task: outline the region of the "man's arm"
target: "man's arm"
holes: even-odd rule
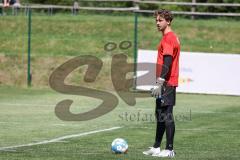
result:
[[[160,85],[161,87],[165,81],[165,79],[166,79],[169,72],[170,68],[172,64],[172,56],[170,55],[164,55],[163,58],[164,59],[163,62],[162,69],[160,77],[157,77],[156,83]]]
[[[162,68],[162,71],[160,77],[157,78],[156,82],[158,85],[158,87],[157,88],[153,88],[152,91],[152,96],[156,97],[157,98],[161,97],[162,87],[168,74],[170,67],[172,64],[172,56],[170,55],[164,55],[164,60]]]
[[[172,56],[170,55],[164,55],[162,70],[160,77],[160,78],[165,79],[166,79],[170,68],[172,64]]]

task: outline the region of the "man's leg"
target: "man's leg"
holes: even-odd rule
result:
[[[3,6],[5,7],[9,7],[9,0],[4,0],[4,2]]]
[[[155,142],[152,148],[151,146],[150,149],[146,151],[143,152],[143,154],[148,155],[157,156],[160,152],[160,147],[164,132],[165,132],[165,128],[164,115],[164,108],[161,108],[161,101],[160,99],[156,99],[156,105],[155,114],[156,118],[155,116],[157,122],[156,133]]]
[[[175,125],[173,115],[173,106],[171,105],[167,106],[164,106],[166,109],[164,113],[165,117],[165,121],[166,137],[167,141],[166,145],[166,149],[161,151],[159,154],[158,154],[154,156],[163,157],[174,157],[175,155],[175,153],[173,149],[173,144],[175,129]]]
[[[156,148],[160,147],[162,140],[165,130],[165,112],[166,108],[161,107],[161,101],[160,99],[156,99],[156,107],[155,114],[157,123],[156,132],[155,138],[155,142],[153,146],[155,148]]]
[[[165,92],[165,93],[163,96],[164,99],[163,99],[165,103],[162,105],[167,108],[166,109],[164,113],[166,117],[165,120],[166,139],[167,139],[166,145],[166,149],[161,151],[160,154],[156,155],[159,157],[174,157],[175,155],[175,153],[173,149],[174,138],[175,130],[175,126],[173,112],[173,106],[175,105],[176,93],[176,87],[167,86]]]
[[[166,118],[165,122],[166,132],[166,140],[167,138],[166,149],[169,150],[173,150],[174,135],[175,133],[175,126],[173,112],[173,106],[165,106],[167,107],[166,112]]]

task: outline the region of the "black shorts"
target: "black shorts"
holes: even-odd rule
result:
[[[160,98],[156,99],[156,103],[157,107],[170,106],[174,106],[176,102],[176,87],[174,86],[168,86],[164,85],[162,88],[162,95],[160,100]]]
[[[10,0],[9,3],[11,5],[15,4],[16,2],[16,0]]]

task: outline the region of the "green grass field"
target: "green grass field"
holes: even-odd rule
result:
[[[135,106],[129,106],[119,98],[119,104],[114,110],[100,117],[87,121],[81,121],[69,122],[58,119],[54,112],[56,104],[65,99],[75,100],[70,111],[74,113],[81,113],[95,108],[102,101],[86,97],[60,94],[50,89],[48,82],[52,71],[74,56],[85,55],[93,55],[102,59],[104,65],[94,85],[82,82],[84,70],[83,66],[73,72],[65,81],[69,84],[87,86],[106,90],[115,94],[111,79],[111,58],[113,54],[124,53],[129,56],[129,62],[133,60],[133,47],[123,51],[118,48],[111,52],[104,51],[104,45],[108,42],[114,42],[118,44],[123,40],[134,41],[134,16],[80,14],[76,16],[61,14],[51,16],[43,15],[39,13],[33,13],[32,22],[32,87],[26,89],[27,55],[27,17],[22,15],[16,16],[0,16],[0,112],[0,160],[59,160],[137,160],[158,159],[141,154],[153,143],[155,133],[154,110],[154,98],[138,98]],[[194,160],[201,159],[236,160],[240,159],[239,149],[240,145],[240,98],[236,96],[202,95],[196,94],[179,94],[177,96],[177,104],[174,110],[176,125],[175,145],[176,159],[183,160],[190,159]],[[240,29],[239,22],[230,19],[192,20],[177,17],[173,24],[174,31],[179,35],[182,45],[182,51],[190,51],[232,53],[240,54],[239,41],[240,37],[238,33]],[[156,29],[154,18],[139,16],[138,48],[155,50],[161,36]],[[119,137],[126,139],[129,145],[129,152],[124,155],[116,155],[111,153],[110,149],[111,141]],[[118,129],[103,131],[114,127],[119,127]],[[161,147],[164,148],[165,138]]]
[[[73,16],[69,14],[57,14],[53,16],[40,15],[39,13],[33,13],[32,18],[32,55],[43,56],[73,56],[86,54],[101,57],[118,52],[124,52],[119,49],[107,54],[104,50],[104,45],[109,42],[114,42],[118,44],[122,41],[126,40],[134,42],[134,15],[128,15],[128,16],[113,14],[105,15],[81,14],[77,16]],[[188,51],[192,52],[196,51],[205,52],[233,53],[240,54],[239,42],[240,36],[238,33],[240,29],[240,26],[238,21],[230,19],[215,19],[207,20],[201,19],[192,21],[191,19],[187,19],[176,17],[173,22],[172,26],[175,32],[179,35],[181,43],[181,49],[184,51]],[[28,17],[20,15],[18,16],[0,16],[0,34],[1,46],[0,54],[11,55],[18,55],[20,56],[27,53],[27,45],[28,27],[27,23]],[[155,50],[162,35],[157,31],[154,18],[151,16],[147,17],[139,16],[138,33],[138,47],[142,49],[151,49]],[[123,51],[132,58],[133,56],[133,48]]]
[[[119,45],[121,41],[125,40],[134,42],[134,15],[129,15],[111,14],[107,15],[81,14],[77,16],[73,16],[69,14],[57,14],[53,16],[47,16],[33,11],[32,20],[31,55],[31,66],[33,82],[33,87],[48,87],[48,79],[53,70],[60,65],[65,62],[70,58],[81,55],[92,55],[104,60],[104,63],[111,64],[111,58],[113,54],[123,53],[128,55],[131,61],[133,61],[133,46],[126,50],[122,50],[118,48],[114,51],[108,52],[104,50],[104,46],[109,42],[113,42]],[[239,44],[240,34],[238,34],[240,27],[239,22],[232,19],[213,19],[209,20],[200,19],[192,21],[193,20],[176,17],[173,22],[172,26],[175,32],[179,35],[181,42],[181,47],[182,51],[197,52],[195,51],[206,52],[234,53],[239,54],[240,50]],[[27,16],[21,15],[17,16],[0,16],[0,84],[19,86],[25,86],[26,84],[28,35]],[[147,17],[139,16],[138,33],[138,48],[155,50],[161,38],[161,34],[157,32],[154,17]],[[103,72],[100,81],[101,86],[108,86],[112,83],[108,81],[110,73],[109,66]],[[73,76],[72,83],[79,83],[79,76]]]
[[[35,160],[39,159],[50,160],[56,159],[65,160],[91,160],[113,159],[120,160],[130,160],[135,159],[137,160],[158,159],[141,154],[143,150],[152,145],[155,132],[155,122],[149,117],[153,116],[154,108],[154,99],[150,97],[148,98],[138,98],[135,106],[129,106],[119,99],[119,104],[113,111],[101,117],[88,121],[67,122],[59,120],[54,113],[55,104],[64,99],[73,99],[74,101],[71,111],[77,113],[89,110],[95,107],[100,101],[92,98],[77,96],[66,95],[58,93],[48,89],[29,89],[1,86],[0,99],[0,150],[4,147],[35,143],[53,139],[64,136],[76,134],[87,133],[93,131],[115,127],[123,127],[118,129],[104,132],[95,133],[73,138],[65,139],[59,142],[15,148],[0,151],[0,159],[5,160]],[[174,110],[176,124],[175,147],[176,155],[175,159],[183,160],[190,159],[194,160],[201,159],[236,160],[240,158],[239,150],[240,116],[240,98],[232,96],[202,95],[186,94],[177,94],[177,104]],[[129,152],[124,155],[116,155],[111,153],[110,148],[112,140],[121,136],[129,142]],[[164,148],[165,142],[165,138],[161,147]]]

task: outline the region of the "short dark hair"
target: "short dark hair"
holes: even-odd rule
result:
[[[173,18],[173,16],[170,10],[162,9],[160,10],[156,10],[154,13],[154,17],[161,16],[159,17],[163,17],[166,21],[172,22]]]

